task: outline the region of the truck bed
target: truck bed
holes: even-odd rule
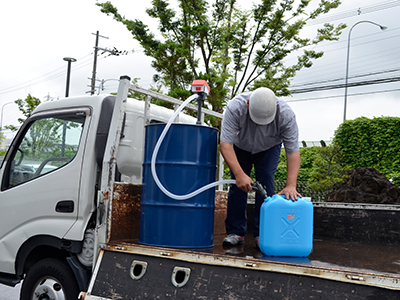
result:
[[[228,247],[222,245],[222,241],[225,236],[224,220],[226,212],[226,192],[216,192],[214,247],[202,249],[177,249],[140,245],[138,241],[140,209],[140,187],[127,184],[115,184],[112,208],[110,240],[104,247],[92,280],[88,295],[98,295],[107,299],[153,298],[167,296],[176,299],[256,299],[265,297],[269,299],[303,299],[307,298],[328,299],[397,299],[400,288],[400,225],[398,221],[400,217],[400,206],[326,203],[314,203],[314,239],[312,252],[307,258],[270,257],[264,256],[256,246],[251,230],[247,233],[244,246]],[[184,287],[176,287],[171,284],[171,271],[175,268],[189,270],[190,280]],[[148,270],[145,276],[139,280],[132,280],[133,266],[135,262],[147,262]],[[252,214],[254,207],[250,200],[248,207],[248,229],[252,228]],[[115,275],[122,272],[127,275]]]
[[[398,299],[400,288],[399,262],[400,254],[398,246],[367,245],[348,242],[314,240],[314,250],[308,258],[266,257],[256,249],[250,238],[243,247],[236,247],[231,253],[220,244],[216,244],[211,251],[196,251],[138,245],[137,241],[116,241],[107,244],[99,260],[90,286],[87,300],[127,299],[297,299]],[[132,279],[136,269],[133,265],[146,263],[147,269],[142,279]],[[182,282],[175,271],[187,272],[188,282],[183,282],[184,286],[177,286],[172,283]]]
[[[314,234],[313,251],[303,263],[319,266],[327,266],[345,269],[354,269],[374,271],[386,274],[400,274],[400,216],[400,206],[395,205],[362,204],[340,203],[314,203]],[[130,243],[138,245],[139,231],[141,186],[121,183],[116,183],[114,188],[115,194],[111,219],[111,234],[110,243]],[[227,198],[227,193],[222,191],[216,191],[216,203],[214,224],[214,247],[195,250],[201,252],[240,257],[250,257],[276,261],[282,258],[265,257],[256,246],[252,231],[253,223],[254,200],[250,198],[248,202],[248,232],[245,238],[245,245],[232,247],[222,245],[222,240],[226,235],[224,222],[226,214]]]
[[[237,258],[247,259],[251,258],[271,262],[277,262],[297,265],[310,266],[334,270],[347,271],[355,272],[361,274],[378,274],[390,276],[400,279],[400,246],[396,245],[379,245],[340,241],[314,239],[312,253],[307,257],[273,257],[264,255],[255,245],[254,237],[247,235],[245,239],[245,245],[237,246],[222,246],[222,240],[226,235],[214,236],[214,247],[202,249],[173,249],[173,251],[212,254]],[[124,247],[132,246],[145,249],[154,247],[144,246],[139,244],[137,239],[133,240],[128,240],[114,241],[108,244],[108,249],[118,250]],[[172,248],[155,247],[163,251],[171,251]]]

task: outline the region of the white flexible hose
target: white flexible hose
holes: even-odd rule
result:
[[[231,179],[229,180],[223,180],[211,183],[202,187],[197,190],[190,193],[186,195],[177,195],[170,192],[163,186],[158,177],[156,172],[155,163],[158,152],[162,142],[172,123],[183,108],[190,102],[198,97],[198,95],[194,94],[181,104],[181,105],[175,112],[168,122],[161,134],[157,142],[152,155],[151,164],[151,171],[155,182],[162,192],[169,197],[178,200],[185,200],[193,197],[206,190],[221,184],[234,184],[237,182]]]

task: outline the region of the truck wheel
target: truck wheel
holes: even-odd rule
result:
[[[59,260],[51,258],[41,260],[31,267],[28,271],[22,285],[20,297],[20,300],[73,300],[77,300],[79,293],[79,288],[74,275],[69,266],[65,263]]]

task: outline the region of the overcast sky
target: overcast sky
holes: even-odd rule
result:
[[[0,104],[3,111],[2,125],[12,124],[17,125],[17,119],[20,115],[13,101],[19,98],[25,99],[28,94],[45,101],[47,97],[54,98],[64,97],[65,92],[67,63],[63,61],[63,57],[72,57],[78,60],[72,64],[70,96],[84,95],[89,89],[93,65],[93,49],[95,41],[94,33],[98,30],[101,36],[109,37],[100,39],[100,47],[131,51],[127,56],[100,56],[98,60],[97,79],[109,80],[105,83],[105,93],[115,92],[118,84],[116,80],[122,75],[128,75],[132,78],[141,78],[139,85],[147,89],[152,82],[154,71],[151,67],[151,58],[146,57],[138,44],[124,26],[101,12],[93,0],[71,0],[67,1],[51,0],[21,1],[3,1],[0,19],[1,44],[0,51]],[[327,15],[325,19],[316,22],[306,27],[304,34],[311,36],[324,20],[335,24],[345,23],[349,26],[344,31],[339,41],[322,43],[313,49],[326,52],[323,57],[314,63],[314,67],[299,72],[292,84],[292,90],[341,84],[345,82],[348,33],[351,27],[359,21],[370,21],[389,27],[384,31],[370,23],[361,23],[354,27],[351,34],[349,74],[349,82],[372,82],[380,79],[393,80],[400,76],[400,58],[398,53],[400,46],[400,25],[398,18],[400,11],[400,0],[343,0],[341,6]],[[300,131],[300,140],[311,141],[328,140],[332,138],[337,127],[343,122],[344,100],[344,88],[298,93],[284,99],[290,104],[296,114]],[[400,89],[398,80],[393,82],[369,85],[348,88],[347,119],[353,119],[359,117],[400,116]],[[150,6],[150,1],[111,0],[120,12],[129,19],[140,19],[147,23],[151,22],[145,12],[145,8]],[[243,5],[249,5],[250,1],[238,0]],[[294,57],[288,59],[287,63],[294,63]],[[312,0],[316,4],[320,0]]]

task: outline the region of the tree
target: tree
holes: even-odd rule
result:
[[[300,183],[307,183],[309,180],[314,166],[314,162],[319,155],[320,147],[316,146],[312,146],[310,147],[306,147],[300,148],[301,162],[300,168],[297,180]],[[275,175],[275,181],[286,181],[287,175],[287,161],[286,154],[284,149],[281,150],[280,158]]]
[[[26,149],[29,149],[26,154],[26,158],[29,158],[35,160],[43,159],[43,156],[47,157],[56,156],[61,156],[61,149],[56,145],[62,143],[62,129],[69,129],[73,127],[77,127],[80,125],[57,118],[48,118],[35,121],[30,127],[28,132],[23,141],[21,146]],[[29,93],[25,100],[19,99],[14,101],[18,106],[18,107],[24,118],[18,118],[18,122],[22,125],[29,116],[41,102],[38,98],[34,97]],[[68,148],[69,146],[63,145],[63,154],[70,153],[75,153],[73,149],[72,150]],[[15,132],[19,128],[13,125],[8,125],[4,127]]]
[[[2,142],[5,138],[5,137],[2,131],[2,129],[0,126],[0,145]]]
[[[33,161],[44,160],[44,158],[50,157],[61,156],[61,149],[57,145],[62,144],[62,131],[65,121],[55,118],[48,118],[37,120],[31,125],[20,146],[22,148],[25,150],[25,156]],[[65,123],[66,128],[69,126]]]
[[[25,118],[18,118],[18,121],[21,125],[25,120],[32,112],[41,102],[38,98],[32,97],[29,93],[27,97],[25,100],[19,99],[14,101],[18,106],[19,109]],[[14,132],[18,130],[18,127],[14,125],[7,125],[3,127]],[[0,144],[5,137],[1,131],[0,133]],[[3,152],[4,155],[0,155],[0,156],[4,156],[6,151]],[[3,128],[0,129],[3,130]]]
[[[336,145],[330,145],[328,146],[324,146],[318,147],[318,151],[316,156],[314,158],[313,167],[310,173],[310,177],[309,182],[312,189],[317,190],[328,190],[332,189],[336,185],[341,185],[348,176],[346,175],[350,169],[349,166],[344,164],[343,154],[340,146]]]
[[[29,117],[29,116],[33,111],[41,102],[39,99],[34,97],[29,94],[28,95],[25,100],[19,99],[14,101],[25,118],[18,118],[18,122],[22,125],[24,123],[25,119]],[[16,126],[12,125],[8,125],[4,127],[12,131],[17,131],[18,129]]]
[[[140,20],[129,20],[122,16],[110,2],[97,3],[102,12],[112,16],[116,20],[124,24],[143,48],[146,55],[154,58],[152,66],[157,72],[153,79],[169,89],[169,95],[178,98],[187,98],[190,93],[188,88],[193,79],[203,79],[208,81],[211,91],[207,99],[215,111],[221,111],[226,101],[241,92],[263,86],[268,86],[278,95],[290,95],[288,88],[291,80],[300,69],[312,67],[312,60],[322,57],[323,53],[305,49],[308,46],[317,44],[326,40],[336,40],[346,26],[342,23],[336,27],[327,23],[317,31],[314,38],[301,38],[300,34],[307,22],[339,6],[340,0],[322,0],[316,9],[306,12],[311,0],[262,0],[250,10],[244,10],[240,8],[237,0],[215,0],[211,6],[207,0],[177,0],[179,7],[176,11],[170,8],[168,0],[152,0],[152,7],[146,10],[147,14],[158,21],[158,35],[151,32],[148,26]],[[293,65],[285,65],[284,60],[288,55],[300,49],[304,50]]]

